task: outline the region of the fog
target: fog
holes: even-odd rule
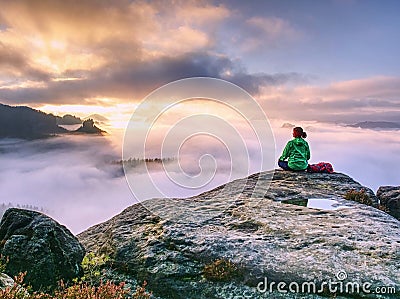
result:
[[[142,199],[154,197],[160,194],[170,197],[182,197],[194,195],[246,174],[242,168],[248,169],[247,158],[253,163],[257,163],[258,155],[252,156],[251,152],[256,151],[256,146],[249,139],[245,143],[250,154],[245,158],[242,151],[235,151],[235,142],[225,140],[233,151],[218,142],[189,140],[183,147],[180,160],[182,171],[176,165],[164,166],[182,185],[179,189],[175,182],[167,175],[163,167],[150,168],[150,177],[146,169],[134,168],[129,171],[130,180],[134,182],[135,196],[131,192],[120,165],[110,163],[121,159],[121,132],[115,135],[94,137],[90,136],[65,136],[35,141],[5,140],[0,142],[0,203],[43,207],[49,215],[68,227],[74,233],[78,233],[95,224],[107,220],[127,207]],[[379,131],[345,127],[337,125],[312,122],[292,123],[304,127],[308,134],[308,140],[311,150],[311,163],[325,161],[333,163],[335,171],[346,173],[359,182],[375,190],[382,185],[399,185],[400,153],[400,140],[399,131]],[[289,120],[272,120],[272,125],[276,143],[275,161],[279,157],[286,142],[292,138],[290,128],[281,128],[282,124]],[[196,188],[186,188],[201,171],[209,179]],[[144,183],[151,177],[158,190],[148,189]]]
[[[106,137],[70,136],[36,141],[27,141],[9,140],[0,142],[0,201],[6,203],[10,202],[14,205],[30,205],[42,207],[53,217],[76,233],[96,223],[104,221],[134,202],[120,169],[108,163],[120,157],[120,153]]]

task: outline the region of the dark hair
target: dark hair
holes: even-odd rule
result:
[[[303,130],[301,127],[296,127],[293,129],[294,135],[294,137],[300,137],[305,138],[307,137],[307,133],[304,131]]]

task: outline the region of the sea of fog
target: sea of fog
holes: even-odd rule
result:
[[[123,131],[119,131],[107,136],[65,136],[33,141],[9,140],[0,140],[0,204],[19,206],[35,206],[65,225],[74,233],[78,233],[93,225],[106,220],[138,201],[130,188],[145,189],[143,183],[149,175],[141,168],[131,168],[129,181],[134,183],[129,186],[120,166],[114,162],[121,159],[121,152]],[[378,131],[347,127],[332,124],[312,123],[301,123],[308,134],[308,140],[311,150],[311,164],[323,161],[332,163],[336,171],[346,173],[362,184],[376,191],[380,185],[400,185],[400,131]],[[184,197],[198,194],[235,178],[245,175],[235,164],[235,160],[243,161],[242,157],[234,156],[232,160],[233,167],[230,167],[232,157],[215,147],[210,147],[210,152],[206,153],[207,142],[200,147],[194,144],[187,150],[182,162],[186,180],[190,180],[190,175],[196,176],[200,170],[209,175],[210,182],[199,188],[174,188],[170,177],[163,173],[163,168],[155,167],[151,169],[153,183],[161,188],[166,187],[168,197]],[[291,128],[281,128],[282,122],[272,122],[276,145],[275,160],[279,157],[284,145],[291,137]],[[154,190],[139,190],[142,198],[150,198],[160,195]],[[200,167],[198,161],[201,153],[216,157]],[[216,172],[212,171],[215,165],[220,165]],[[173,172],[179,176],[178,169]]]

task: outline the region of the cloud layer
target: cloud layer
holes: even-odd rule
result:
[[[0,187],[1,191],[0,202],[7,204],[11,202],[15,205],[30,205],[42,207],[53,217],[76,233],[96,223],[106,220],[126,207],[134,203],[133,199],[120,170],[115,167],[111,167],[108,163],[118,157],[118,153],[106,139],[74,136],[35,141],[2,140],[0,144]]]
[[[135,198],[132,194],[120,167],[109,162],[121,159],[119,146],[113,145],[108,138],[100,137],[73,136],[36,141],[27,141],[4,140],[0,143],[0,203],[38,206],[45,208],[51,216],[67,226],[76,234],[90,226],[110,218],[135,202]],[[303,126],[308,133],[308,140],[311,150],[311,163],[325,161],[333,163],[335,171],[342,172],[374,190],[383,185],[399,185],[400,160],[396,158],[400,155],[400,139],[398,131],[377,131],[337,126],[330,124],[304,122],[296,124]],[[238,177],[247,176],[247,157],[255,164],[260,157],[251,154],[256,145],[248,143],[248,155],[237,146],[227,148],[212,139],[199,141],[196,137],[184,144],[181,154],[181,165],[186,174],[181,173],[177,167],[168,170],[175,180],[188,186],[195,181],[186,175],[195,175],[202,171],[205,178],[212,178],[212,182],[201,188],[177,188],[160,168],[152,169],[151,176],[154,184],[169,197],[180,197],[191,196],[210,189]],[[146,198],[159,197],[159,193],[145,187],[150,178],[144,169],[134,169],[129,172],[130,188],[136,188],[134,193],[142,199]],[[276,143],[276,160],[280,154],[285,144],[291,137],[291,129],[280,128],[281,122],[277,121],[273,124]],[[199,159],[206,153],[211,154],[218,166],[215,177],[213,177],[214,161],[208,158]],[[231,144],[239,141],[229,136],[224,136],[224,141]],[[159,144],[148,150],[157,152]]]

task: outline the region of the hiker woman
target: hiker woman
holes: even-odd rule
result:
[[[302,171],[306,170],[308,166],[308,161],[310,158],[310,151],[308,143],[305,139],[307,135],[300,126],[293,129],[293,135],[294,139],[290,140],[286,145],[280,158],[279,157],[278,166],[285,170]],[[286,161],[284,160],[289,159]]]

